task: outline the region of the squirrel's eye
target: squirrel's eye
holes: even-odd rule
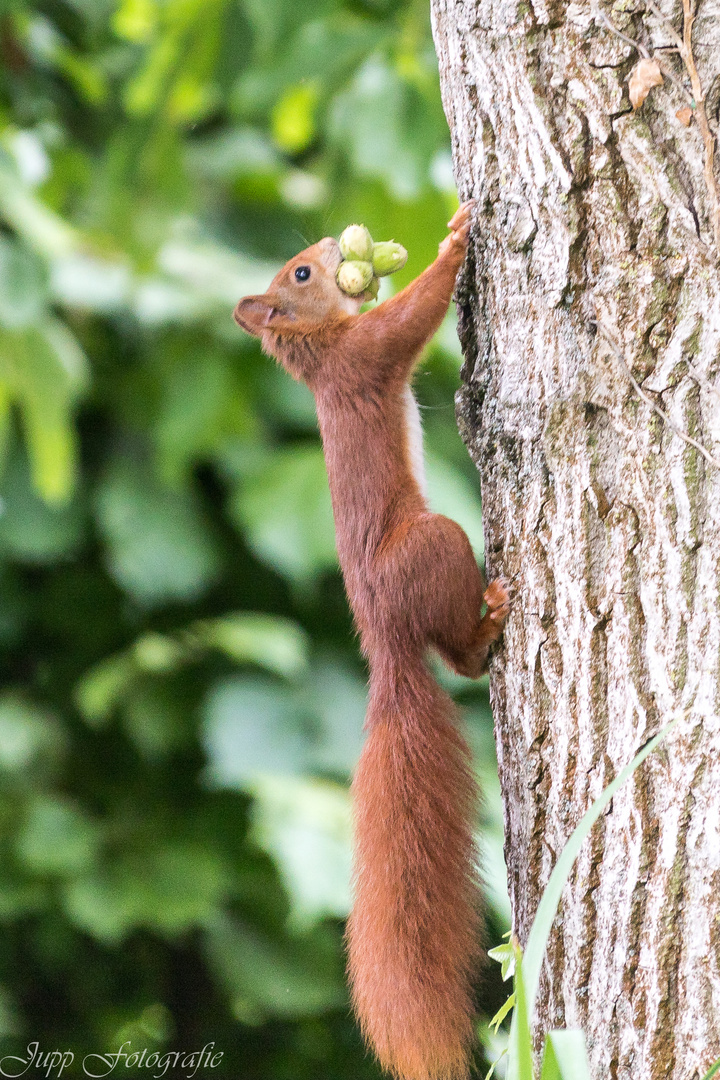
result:
[[[311,272],[311,268],[308,266],[301,266],[295,269],[295,278],[299,281],[303,282],[308,280],[310,276]]]

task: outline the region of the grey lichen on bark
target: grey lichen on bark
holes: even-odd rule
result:
[[[685,71],[671,46],[670,26],[638,0],[599,4],[529,0],[433,0],[433,24],[460,196],[479,200],[473,247],[457,292],[465,360],[458,412],[461,432],[480,471],[489,576],[502,573],[512,581],[516,598],[505,637],[492,662],[491,685],[506,825],[506,853],[515,930],[524,942],[544,885],[563,845],[592,800],[672,714],[688,711],[669,741],[620,792],[586,844],[567,887],[548,951],[537,1014],[538,1028],[579,1025],[586,1031],[594,1077],[642,1080],[698,1078],[720,1053],[720,471],[672,429],[684,431],[720,459],[720,280],[702,138],[694,119],[687,128],[675,115],[687,103]],[[693,51],[713,134],[720,106],[720,2],[702,0],[693,28]],[[608,28],[606,20],[674,72],[633,113],[626,83],[641,53]],[[662,13],[681,32],[684,18],[679,1],[661,0]],[[634,389],[617,349],[645,394],[669,416],[670,425]]]

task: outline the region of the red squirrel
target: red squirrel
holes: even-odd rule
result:
[[[351,298],[340,291],[335,277],[342,258],[337,241],[327,237],[293,257],[272,281],[266,293],[240,299],[233,318],[297,379],[303,380],[314,394],[333,506],[338,553],[347,592],[370,671],[367,738],[353,782],[355,840],[353,909],[348,924],[348,971],[354,1005],[362,1030],[382,1065],[401,1080],[456,1080],[467,1075],[474,1023],[472,979],[479,952],[479,898],[472,827],[476,796],[468,748],[456,729],[454,704],[435,682],[424,661],[428,648],[435,649],[454,671],[477,679],[487,669],[489,645],[499,637],[510,607],[506,583],[499,578],[486,587],[464,530],[454,521],[429,511],[425,498],[419,413],[409,385],[419,354],[443,321],[468,244],[473,203],[468,201],[454,214],[436,260],[400,293],[360,315],[358,311],[369,294]]]

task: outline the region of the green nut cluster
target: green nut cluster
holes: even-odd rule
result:
[[[348,295],[355,296],[367,291],[374,298],[378,296],[379,277],[388,275],[402,268],[407,260],[407,251],[403,246],[393,241],[374,243],[368,229],[363,225],[349,225],[340,236],[339,244],[343,260],[338,269],[336,278],[339,288]]]

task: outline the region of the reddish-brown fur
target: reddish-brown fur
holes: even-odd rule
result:
[[[427,671],[424,656],[431,646],[458,672],[477,678],[486,668],[489,644],[499,636],[508,611],[508,593],[500,580],[486,588],[465,533],[455,522],[429,511],[411,468],[405,391],[419,353],[442,322],[467,245],[472,203],[457,212],[436,261],[398,295],[361,315],[357,313],[363,298],[349,299],[338,290],[334,277],[341,258],[336,241],[327,238],[289,261],[263,295],[241,299],[234,315],[239,324],[262,339],[263,347],[314,392],[333,504],[338,552],[348,595],[371,672],[366,744],[353,783],[355,814],[355,901],[348,928],[349,971],[354,1003],[363,1031],[383,1065],[402,1080],[456,1080],[467,1073],[473,1016],[471,978],[478,952],[478,892],[471,830],[476,794],[467,747],[455,728],[453,704]],[[295,269],[310,267],[309,280],[297,281]]]

